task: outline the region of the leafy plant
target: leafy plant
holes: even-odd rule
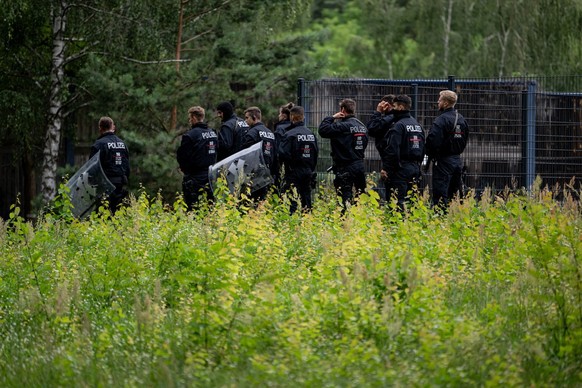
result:
[[[479,202],[469,197],[453,203],[447,214],[435,213],[427,204],[426,193],[413,198],[403,213],[380,203],[377,193],[369,191],[343,214],[332,189],[323,185],[317,193],[313,212],[289,214],[289,197],[272,195],[264,202],[250,207],[228,194],[223,182],[218,183],[215,202],[189,214],[179,196],[172,208],[144,190],[112,218],[105,208],[82,222],[66,217],[66,211],[46,213],[33,224],[24,220],[15,205],[10,219],[0,226],[0,386],[35,385],[76,386],[80,384],[213,386],[240,385],[314,386],[457,385],[577,385],[581,383],[582,320],[580,274],[582,210],[578,201],[568,196],[558,203],[554,192],[540,187],[531,193],[509,194],[502,199],[485,192]]]

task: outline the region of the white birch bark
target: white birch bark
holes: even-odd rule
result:
[[[52,63],[50,76],[51,82],[49,117],[46,133],[43,154],[43,162],[41,176],[41,192],[44,204],[50,202],[55,196],[57,191],[56,182],[56,177],[58,157],[60,145],[63,116],[62,110],[63,104],[61,92],[63,85],[65,54],[66,47],[65,36],[67,5],[66,0],[61,0],[52,10],[52,15],[53,24],[52,28],[53,38]]]
[[[445,9],[441,21],[442,19],[444,29],[443,42],[443,68],[445,77],[449,75],[449,62],[450,40],[452,20],[452,12],[453,8],[454,0],[448,0],[447,6]]]

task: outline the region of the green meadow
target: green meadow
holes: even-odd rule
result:
[[[486,190],[479,200],[454,201],[446,215],[430,210],[426,194],[414,200],[403,214],[393,210],[393,206],[380,206],[378,196],[372,190],[342,216],[334,194],[320,190],[312,213],[288,215],[289,200],[274,196],[254,209],[228,196],[220,193],[214,205],[189,214],[180,200],[169,206],[160,198],[141,194],[112,218],[102,211],[81,222],[71,216],[65,194],[58,198],[53,209],[32,222],[24,220],[15,206],[9,219],[0,222],[0,386],[122,387],[244,387],[519,386],[582,386],[582,204],[567,193],[540,188],[519,194],[508,191],[497,196]]]

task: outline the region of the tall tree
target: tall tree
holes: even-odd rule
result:
[[[90,50],[96,48],[103,39],[96,39],[96,33],[102,30],[103,26],[95,20],[104,14],[110,14],[103,3],[102,9],[94,8],[98,5],[88,0],[80,4],[63,0],[22,0],[2,7],[5,17],[7,32],[3,47],[7,55],[3,62],[13,80],[21,73],[36,86],[39,92],[31,95],[38,98],[31,103],[44,119],[44,139],[42,156],[41,191],[45,202],[51,200],[56,193],[56,173],[64,121],[70,113],[78,107],[80,93],[72,93],[69,87],[67,71]],[[76,11],[78,24],[69,30],[70,18]],[[24,97],[29,90],[13,91],[20,97]]]
[[[44,1],[20,0],[0,3],[0,51],[0,111],[3,118],[3,124],[0,128],[0,145],[9,146],[14,158],[13,164],[22,172],[23,190],[21,194],[21,204],[26,215],[30,210],[30,204],[36,193],[36,182],[35,168],[42,152],[44,138],[48,122],[47,109],[49,79],[46,69],[50,68],[50,57],[46,55],[50,47],[48,30],[39,26],[46,26],[45,21],[50,9]]]
[[[7,70],[2,80],[20,100],[33,99],[30,103],[38,114],[35,128],[44,127],[43,143],[35,140],[34,144],[42,151],[41,189],[44,202],[50,201],[56,193],[57,169],[64,128],[71,125],[73,114],[83,109],[82,113],[92,119],[104,114],[112,115],[135,143],[139,177],[147,179],[174,179],[167,171],[173,168],[172,142],[181,112],[194,103],[210,107],[221,99],[236,99],[241,108],[246,103],[263,104],[267,113],[275,110],[277,105],[293,97],[298,76],[316,76],[317,63],[306,61],[304,52],[312,46],[317,35],[301,32],[302,24],[310,10],[310,0],[277,0],[268,4],[258,0],[159,0],[152,4],[138,0],[16,0],[1,9],[3,21],[9,21],[2,28],[7,32],[2,48],[5,54],[0,61],[0,68]],[[36,93],[19,93],[18,76],[24,76]],[[22,112],[13,116],[24,133],[31,128],[21,120]],[[10,102],[1,99],[0,111],[10,111]],[[168,142],[162,155],[154,155],[164,141]],[[1,128],[0,138],[8,136],[8,130]],[[152,170],[165,172],[152,174]]]

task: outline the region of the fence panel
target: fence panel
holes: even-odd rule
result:
[[[582,177],[582,93],[582,76],[571,77],[513,78],[495,80],[471,79],[409,80],[346,79],[298,80],[298,103],[305,108],[307,125],[316,133],[322,119],[338,111],[340,99],[353,98],[357,103],[356,116],[366,124],[379,101],[385,94],[408,94],[413,100],[413,114],[427,133],[438,114],[437,103],[439,91],[446,89],[455,90],[460,97],[456,107],[468,120],[471,132],[470,140],[463,156],[467,173],[465,182],[479,193],[487,187],[499,190],[529,187],[536,175],[541,176],[543,183],[552,186],[558,184],[562,186],[574,177],[579,182]],[[317,170],[323,177],[331,163],[329,140],[320,138],[321,150]],[[378,153],[372,139],[366,153],[366,167],[368,172],[379,171],[381,166]],[[430,187],[430,174],[422,182]]]

